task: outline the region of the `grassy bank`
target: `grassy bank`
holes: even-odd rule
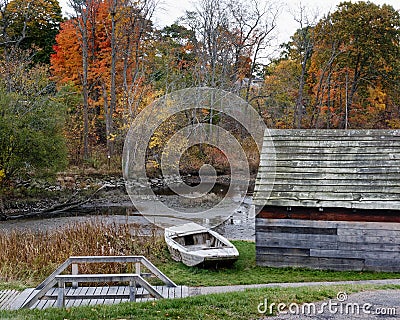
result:
[[[357,286],[350,286],[311,287],[255,289],[239,292],[192,297],[188,298],[141,303],[126,303],[114,305],[89,306],[65,309],[48,309],[43,311],[35,310],[21,310],[14,312],[0,311],[0,319],[50,319],[54,320],[75,319],[186,319],[241,319],[245,320],[254,319],[259,319],[264,316],[270,315],[268,311],[264,313],[259,313],[257,307],[267,299],[270,303],[284,303],[288,305],[293,302],[298,304],[336,298],[338,292],[352,293],[366,290],[387,289],[400,289],[400,287],[390,286]]]
[[[60,230],[49,232],[15,231],[0,234],[0,289],[22,289],[27,286],[35,286],[40,282],[70,255],[130,255],[134,254],[146,256],[174,281],[179,284],[193,286],[205,286],[286,282],[353,280],[400,278],[399,273],[356,272],[341,272],[312,270],[297,268],[266,268],[256,266],[255,255],[255,246],[254,242],[234,241],[240,253],[240,258],[234,265],[228,268],[211,269],[191,268],[179,263],[172,261],[162,237],[154,231],[148,229],[145,236],[140,226],[108,224],[100,220],[68,225]],[[127,303],[110,306],[92,306],[66,309],[24,310],[13,312],[0,311],[0,319],[247,319],[259,319],[262,315],[257,312],[257,306],[266,299],[272,302],[288,304],[292,302],[301,303],[333,298],[340,290],[348,293],[381,288],[400,288],[400,286],[377,286],[355,285],[346,286],[253,289],[241,292],[192,297],[183,299],[166,300],[144,303]],[[81,272],[128,272],[126,265],[96,265],[94,270],[85,265]]]
[[[207,269],[188,267],[180,263],[170,261],[159,265],[160,269],[178,283],[183,285],[200,286],[210,286],[240,284],[252,284],[265,283],[288,282],[334,281],[383,279],[400,278],[400,273],[347,271],[346,272],[340,271],[313,270],[302,268],[273,268],[256,266],[255,245],[253,242],[239,241],[233,241],[240,253],[239,259],[231,268],[217,269]]]
[[[174,281],[179,284],[191,286],[205,286],[283,282],[327,281],[346,280],[360,280],[400,278],[400,273],[358,272],[354,271],[346,272],[311,270],[299,268],[269,268],[256,266],[255,255],[255,246],[254,242],[234,241],[240,253],[239,259],[232,267],[215,269],[208,269],[188,267],[171,259],[162,237],[153,230],[147,230],[145,235],[141,226],[133,225],[108,224],[98,218],[90,222],[74,223],[52,232],[14,231],[0,234],[0,289],[11,288],[21,289],[28,286],[33,287],[42,281],[71,255],[144,255]],[[118,264],[100,265],[83,266],[81,273],[107,272],[112,273],[129,271],[129,266]]]

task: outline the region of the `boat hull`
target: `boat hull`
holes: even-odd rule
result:
[[[185,225],[177,228],[170,228],[165,230],[165,239],[172,258],[176,261],[182,261],[186,266],[213,265],[227,265],[231,264],[237,260],[239,255],[238,251],[231,242],[219,234],[195,224],[189,224],[192,226],[189,227]]]

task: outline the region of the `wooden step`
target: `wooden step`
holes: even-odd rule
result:
[[[0,290],[0,310],[9,310],[10,308],[13,303],[21,293],[22,292],[20,292],[16,290]]]

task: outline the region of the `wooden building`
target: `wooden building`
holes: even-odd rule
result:
[[[256,218],[256,248],[257,264],[263,266],[297,266],[321,269],[348,270],[400,271],[400,130],[269,130],[264,139],[265,144],[261,157],[253,201],[260,211]],[[271,136],[274,148],[270,146]],[[274,177],[273,187],[270,183]]]

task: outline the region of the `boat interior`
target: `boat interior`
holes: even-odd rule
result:
[[[228,247],[226,244],[211,234],[207,232],[198,233],[173,237],[172,239],[183,246],[187,247],[188,249],[192,250],[211,249],[224,248]]]

